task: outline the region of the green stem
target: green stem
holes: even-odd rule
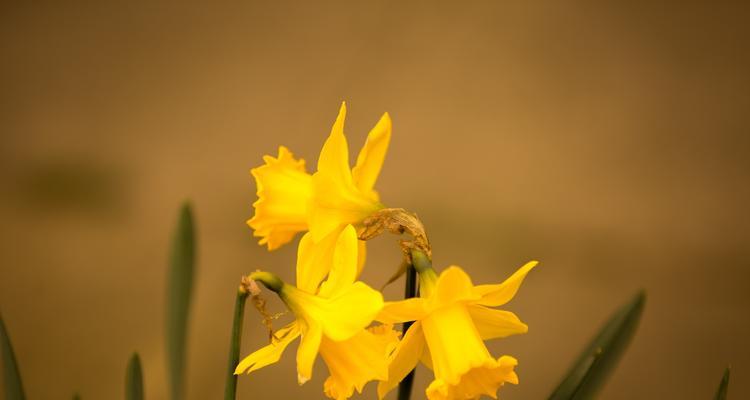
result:
[[[237,377],[234,372],[239,362],[239,355],[241,347],[241,339],[242,335],[244,311],[246,300],[248,296],[248,292],[240,288],[237,293],[235,305],[229,354],[228,366],[224,400],[234,400],[236,396]]]
[[[412,261],[413,265],[407,265],[405,284],[405,299],[412,298],[417,296],[417,270],[431,269],[431,262],[427,256],[422,252],[417,250],[412,250]],[[398,400],[409,400],[411,396],[415,372],[415,368],[399,383],[398,394]],[[413,322],[404,322],[402,330],[404,336]]]

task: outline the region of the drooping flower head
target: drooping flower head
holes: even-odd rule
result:
[[[527,327],[514,313],[492,308],[506,303],[512,299],[526,275],[538,262],[530,262],[521,268],[503,283],[496,285],[473,285],[469,277],[460,267],[452,266],[444,270],[438,277],[431,267],[419,269],[420,297],[386,304],[377,319],[389,323],[415,321],[391,355],[388,379],[379,383],[378,392],[380,399],[392,389],[421,361],[434,371],[435,378],[426,390],[427,397],[432,400],[473,399],[484,395],[496,398],[497,390],[506,382],[517,384],[518,378],[514,371],[517,362],[513,357],[505,356],[495,359],[485,346],[484,340],[503,337],[527,332]]]
[[[258,200],[254,203],[255,215],[247,222],[254,231],[254,235],[261,238],[259,244],[266,244],[269,250],[273,250],[292,240],[297,233],[310,230],[314,242],[319,242],[332,233],[336,233],[348,224],[356,224],[383,207],[374,188],[388,148],[391,134],[391,120],[386,112],[370,132],[353,168],[350,167],[348,146],[344,131],[346,104],[342,103],[338,116],[319,156],[316,172],[311,175],[306,170],[304,160],[296,159],[286,147],[280,146],[278,157],[264,156],[264,165],[250,170],[257,184]]]
[[[277,331],[272,339],[272,343],[254,352],[241,361],[234,373],[251,372],[278,361],[285,348],[298,337],[302,337],[297,354],[298,383],[302,384],[310,379],[315,358],[320,354],[329,368],[330,376],[325,382],[324,391],[330,398],[343,399],[350,397],[355,389],[360,392],[368,381],[387,379],[387,355],[395,346],[398,337],[388,324],[366,330],[383,306],[382,294],[357,280],[358,242],[354,228],[350,224],[340,232],[333,246],[319,246],[312,243],[309,233],[301,240],[298,253],[297,274],[297,286],[287,285],[274,275],[267,272],[255,272],[249,277],[261,282],[280,296],[295,317],[292,323]]]

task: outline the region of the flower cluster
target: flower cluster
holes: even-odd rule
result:
[[[492,357],[483,341],[527,332],[527,327],[512,312],[496,309],[512,299],[526,275],[537,263],[529,262],[501,284],[476,286],[460,267],[450,266],[439,274],[431,267],[428,252],[412,251],[408,260],[419,275],[419,297],[386,303],[380,292],[358,280],[365,262],[364,222],[385,208],[374,188],[390,142],[392,121],[386,112],[370,132],[353,168],[350,167],[347,141],[343,131],[347,107],[343,103],[332,129],[321,151],[315,173],[307,173],[304,160],[298,159],[285,147],[281,146],[277,157],[265,156],[263,165],[252,170],[259,199],[254,203],[255,215],[247,222],[262,244],[273,250],[293,240],[297,233],[305,232],[299,242],[296,267],[296,285],[285,284],[274,274],[262,271],[253,272],[249,277],[277,293],[294,316],[293,322],[272,334],[271,343],[244,358],[236,368],[235,374],[251,372],[278,361],[288,345],[298,338],[297,363],[298,383],[303,384],[311,378],[318,353],[327,365],[330,374],[324,385],[324,393],[332,399],[347,399],[371,381],[378,381],[378,397],[383,398],[420,362],[434,371],[434,379],[425,391],[428,399],[473,399],[485,395],[496,398],[498,389],[506,382],[517,384],[516,359],[510,356]],[[403,336],[392,328],[395,323],[414,322]]]

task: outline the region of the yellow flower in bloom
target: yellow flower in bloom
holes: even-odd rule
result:
[[[517,384],[518,378],[514,371],[517,361],[509,355],[494,359],[482,341],[527,332],[528,327],[511,312],[490,308],[505,304],[512,299],[526,275],[538,262],[530,262],[521,268],[503,283],[495,285],[473,285],[469,277],[460,267],[452,266],[443,271],[438,278],[430,267],[419,271],[420,287],[420,297],[386,304],[377,319],[385,323],[415,321],[391,355],[388,379],[379,383],[378,392],[380,399],[393,388],[421,361],[434,371],[435,378],[425,392],[430,400],[473,399],[486,395],[495,398],[497,390],[506,382]]]
[[[391,136],[391,120],[386,112],[370,132],[353,168],[350,168],[348,144],[344,132],[346,105],[342,103],[338,116],[320,154],[316,172],[311,175],[306,171],[304,160],[296,159],[286,147],[280,146],[278,157],[264,156],[264,165],[251,170],[257,185],[258,200],[254,204],[255,214],[247,223],[255,230],[254,235],[261,238],[259,243],[267,245],[269,250],[273,250],[292,240],[296,233],[309,230],[315,243],[333,233],[337,233],[348,224],[357,224],[383,206],[374,187],[382,166]]]
[[[368,381],[388,379],[387,355],[395,346],[397,335],[388,324],[366,329],[383,307],[382,295],[362,282],[356,281],[358,242],[354,228],[350,224],[342,230],[333,246],[317,246],[311,243],[308,233],[299,244],[296,287],[284,284],[276,276],[266,272],[255,272],[249,276],[277,292],[294,315],[295,321],[276,332],[271,343],[251,354],[241,361],[235,370],[236,374],[253,371],[278,361],[285,348],[300,335],[301,339],[297,354],[298,383],[302,384],[311,378],[314,361],[319,353],[327,365],[331,375],[325,382],[324,390],[330,398],[345,399],[351,396],[354,390],[360,391]]]

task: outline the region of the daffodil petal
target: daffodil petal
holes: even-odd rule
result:
[[[380,382],[377,389],[379,399],[381,399],[390,391],[397,386],[410,371],[415,368],[421,357],[425,348],[425,339],[421,324],[418,320],[409,328],[403,338],[389,358],[388,379]]]
[[[410,321],[414,321],[422,319],[427,313],[425,299],[421,298],[412,298],[393,302],[386,302],[376,318],[379,322],[392,324]]]
[[[492,309],[479,305],[468,305],[469,313],[479,333],[483,340],[487,340],[497,338],[501,338],[517,334],[522,334],[528,332],[528,326],[522,322],[514,313],[508,311]]]
[[[510,277],[500,284],[488,285],[479,285],[474,288],[482,297],[477,303],[491,307],[500,306],[510,301],[515,295],[527,274],[532,269],[539,263],[536,261],[531,261],[520,268]]]
[[[370,132],[365,143],[358,156],[356,164],[352,170],[353,181],[357,188],[366,193],[370,192],[373,188],[376,182],[382,167],[388,148],[392,129],[391,118],[386,112]]]
[[[318,162],[318,171],[333,177],[336,180],[343,183],[351,183],[352,179],[349,162],[348,145],[344,132],[344,124],[346,116],[346,104],[342,103],[339,113],[330,133],[321,151]]]
[[[370,324],[383,307],[382,294],[363,283],[358,281],[346,288],[320,308],[320,320],[324,321],[323,326],[324,334],[332,340],[337,341],[346,340]]]
[[[283,328],[278,330],[275,334],[271,344],[267,345],[245,357],[237,366],[235,370],[234,374],[250,373],[266,366],[277,362],[280,358],[283,352],[290,342],[297,338],[300,334],[297,324],[295,322]]]
[[[317,171],[312,178],[312,200],[309,207],[308,220],[309,229],[315,241],[319,241],[324,237],[348,224],[357,224],[376,211],[383,208],[382,204],[358,190],[351,182],[343,182],[332,174],[321,171]]]
[[[320,353],[329,369],[331,375],[324,384],[324,391],[328,397],[336,399],[345,399],[350,397],[355,390],[360,393],[367,382],[374,380],[386,380],[388,373],[388,356],[398,342],[398,335],[391,326],[381,325],[374,329],[362,330],[352,338],[339,342],[334,342],[324,338],[321,344]]]
[[[322,337],[322,330],[319,324],[316,322],[307,321],[302,333],[302,338],[298,348],[297,359],[298,383],[301,385],[307,382],[312,376],[312,372],[313,366],[317,357]]]
[[[322,284],[319,292],[319,296],[324,297],[331,297],[353,284],[356,279],[357,274],[358,252],[359,245],[356,231],[352,225],[347,225],[344,229],[338,236],[330,262],[330,269],[327,280]]]
[[[471,369],[480,365],[492,359],[464,304],[454,304],[434,311],[421,321],[426,341],[431,353],[433,368],[436,379],[440,379],[451,385],[455,384],[459,381],[461,376]]]
[[[429,298],[428,302],[431,309],[453,304],[457,302],[475,300],[479,299],[479,294],[475,292],[474,287],[469,276],[459,267],[455,266],[450,266],[443,271],[438,278],[434,291],[434,295]]]
[[[320,326],[324,335],[334,341],[340,341],[348,339],[370,324],[383,307],[383,299],[381,293],[371,288],[362,282],[358,281],[338,292],[334,297],[328,298],[321,297],[301,290],[295,287],[285,285],[280,292],[280,296],[297,318],[308,322],[312,325]]]
[[[318,288],[321,283],[329,273],[332,263],[335,246],[337,242],[337,234],[332,234],[317,243],[312,239],[312,234],[308,232],[302,238],[298,246],[296,273],[297,287],[306,292],[313,294],[317,292]]]

